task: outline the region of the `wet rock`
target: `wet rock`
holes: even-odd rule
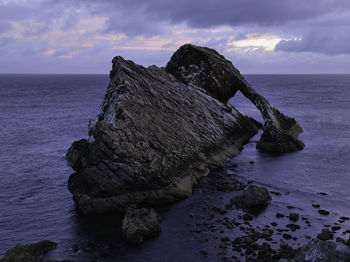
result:
[[[341,227],[339,226],[333,226],[331,227],[332,231],[337,231],[341,229]]]
[[[285,239],[288,240],[292,238],[292,236],[286,233],[285,233],[281,236]]]
[[[337,243],[330,241],[322,241],[315,239],[312,240],[302,247],[295,259],[296,262],[334,262],[332,261],[343,262],[350,261],[350,249],[341,243]]]
[[[328,240],[333,239],[333,235],[334,236],[332,232],[330,231],[328,230],[330,229],[323,229],[322,232],[317,235],[317,238],[324,241],[324,240]]]
[[[218,81],[225,81],[218,75],[205,75],[206,79],[203,83],[185,82],[175,70],[187,67],[181,63],[186,59],[192,66],[202,62],[201,56],[197,59],[195,54],[204,50],[218,57],[215,68],[221,67],[226,73],[232,71],[232,64],[223,58],[214,50],[187,46],[180,50],[188,50],[181,57],[181,61],[176,60],[177,54],[173,56],[167,67],[168,72],[155,66],[145,68],[130,61],[118,56],[113,59],[113,67],[110,74],[110,81],[97,120],[89,122],[89,140],[82,140],[73,143],[67,154],[67,158],[75,171],[69,178],[68,187],[79,210],[85,214],[118,211],[124,212],[130,207],[142,207],[168,204],[190,196],[194,185],[212,169],[223,165],[224,161],[238,154],[243,146],[258,130],[257,122],[239,113],[232,105],[221,103],[229,96],[233,96],[238,88],[232,87],[233,81],[221,85],[215,84],[215,91],[208,93],[207,84],[211,86]],[[227,74],[243,77],[236,71]],[[200,75],[201,67],[192,68]],[[182,76],[189,76],[185,72]]]
[[[284,216],[284,215],[280,213],[276,213],[276,218],[283,218]]]
[[[318,213],[322,215],[329,215],[329,211],[328,211],[321,209],[322,210],[318,210]]]
[[[313,204],[311,205],[315,208],[320,208],[320,205],[318,204]]]
[[[267,189],[263,187],[259,187],[254,185],[250,185],[249,187],[240,194],[236,196],[231,199],[231,203],[234,204],[239,207],[244,208],[256,208],[263,207],[267,206],[271,199],[271,197]]]
[[[295,119],[287,117],[271,106],[265,98],[256,92],[233,65],[215,50],[207,48],[190,45],[185,45],[176,51],[167,65],[166,70],[184,83],[193,86],[202,88],[208,93],[222,102],[227,102],[238,90],[256,106],[260,111],[264,120],[263,134],[257,144],[257,148],[269,152],[287,152],[300,150],[304,148],[304,144],[296,137],[303,131]]]
[[[246,213],[243,215],[243,220],[245,221],[249,221],[253,220],[253,217],[250,215]]]
[[[347,217],[341,216],[340,219],[345,221],[349,220],[349,217]]]
[[[57,243],[48,240],[44,240],[33,244],[21,245],[17,245],[6,252],[5,256],[1,259],[0,260],[2,262],[41,262],[45,261],[40,257],[44,254],[53,249],[57,246]]]
[[[295,222],[296,221],[299,219],[299,214],[295,213],[290,213],[289,215],[289,219]]]
[[[145,239],[154,237],[158,235],[161,231],[160,222],[161,224],[161,218],[153,209],[145,208],[140,208],[142,209],[131,210],[127,212],[124,218],[122,225],[122,229],[127,241],[131,243],[137,244],[143,242]]]
[[[290,229],[290,230],[294,232],[295,231],[297,231],[295,230],[302,228],[298,225],[294,224],[287,224],[286,227]]]
[[[328,194],[324,192],[321,192],[318,194],[326,196],[327,194],[328,196]]]

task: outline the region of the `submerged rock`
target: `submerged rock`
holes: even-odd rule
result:
[[[225,103],[239,90],[247,98],[259,109],[265,122],[263,127],[264,131],[261,138],[257,144],[257,148],[265,151],[274,153],[279,152],[288,152],[300,150],[304,148],[303,142],[298,139],[298,135],[304,131],[302,129],[295,119],[286,116],[270,105],[268,101],[255,90],[244,78],[234,66],[214,49],[186,44],[176,51],[166,66],[166,70],[181,81],[189,85],[200,89],[204,89],[207,93]]]
[[[161,218],[153,209],[145,208],[140,208],[142,209],[132,210],[128,211],[125,216],[122,225],[122,229],[125,235],[128,242],[136,244],[143,242],[145,239],[157,236],[161,231],[160,222],[161,224]]]
[[[73,195],[77,208],[84,213],[102,213],[115,210],[124,212],[129,207],[153,206],[173,202],[191,195],[193,185],[202,177],[207,175],[210,169],[222,165],[225,160],[238,154],[242,147],[258,130],[255,122],[240,113],[230,104],[225,105],[215,98],[192,86],[186,85],[164,70],[154,66],[146,68],[116,56],[113,60],[113,68],[110,74],[111,80],[106,92],[100,113],[95,123],[91,124],[89,130],[90,140],[81,140],[73,143],[66,156],[76,172],[69,177],[69,189]]]
[[[0,258],[0,262],[42,262],[46,261],[40,257],[57,246],[57,243],[48,240],[44,240],[33,244],[21,245],[17,245],[6,252],[5,256],[1,259]],[[51,260],[49,261],[56,262],[52,260]]]
[[[234,204],[239,207],[244,208],[257,208],[267,206],[269,202],[271,199],[271,197],[267,189],[263,187],[259,187],[254,185],[250,185],[249,187],[240,194],[236,196],[231,199],[231,203]]]

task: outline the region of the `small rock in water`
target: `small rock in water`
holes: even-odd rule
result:
[[[276,213],[276,218],[283,218],[284,216],[284,215],[280,213]]]
[[[129,210],[126,214],[123,220],[122,227],[123,232],[125,235],[128,242],[136,244],[143,242],[147,238],[156,237],[161,231],[160,222],[161,224],[161,217],[153,209],[147,208],[140,208],[142,209]]]
[[[285,233],[281,236],[285,239],[288,240],[292,238],[292,236],[288,234]]]
[[[323,229],[322,232],[317,235],[317,238],[324,241],[327,240],[333,239],[333,233],[327,229]]]
[[[302,228],[298,225],[294,224],[290,224],[286,225],[286,227],[293,231],[293,232],[296,231],[296,230]]]
[[[318,204],[313,204],[311,205],[315,208],[320,208],[320,205]]]
[[[327,194],[328,196],[328,194],[324,192],[321,192],[318,194],[326,196]]]
[[[248,188],[239,195],[236,196],[231,199],[231,203],[234,204],[239,207],[244,208],[251,208],[262,207],[267,206],[271,199],[269,192],[266,188],[253,185],[250,185]]]
[[[322,215],[329,215],[329,212],[325,210],[321,209],[322,210],[318,210],[318,213]]]
[[[349,220],[349,217],[347,217],[341,216],[340,219],[343,220]]]
[[[295,213],[290,213],[289,215],[289,219],[293,221],[297,221],[299,218],[299,214]]]

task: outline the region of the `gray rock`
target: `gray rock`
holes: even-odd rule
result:
[[[342,243],[337,243],[330,241],[322,241],[315,239],[313,239],[304,246],[296,257],[293,261],[298,262],[343,262],[350,261],[350,249]]]
[[[128,242],[136,244],[143,242],[145,239],[154,237],[158,235],[161,231],[160,222],[161,224],[161,217],[153,209],[145,208],[140,208],[142,209],[131,210],[127,212],[123,220],[122,229],[125,235]]]
[[[271,199],[271,197],[267,189],[263,187],[259,187],[254,185],[250,185],[249,187],[240,194],[236,196],[231,199],[231,203],[234,204],[239,207],[244,208],[255,208],[267,206],[269,202]]]
[[[44,240],[33,244],[21,245],[17,245],[6,252],[5,256],[1,259],[0,260],[2,262],[41,262],[46,261],[39,257],[58,246],[57,245],[57,243],[48,240]]]
[[[260,111],[264,120],[264,131],[261,138],[257,144],[257,148],[265,151],[274,153],[279,152],[288,152],[300,150],[304,148],[303,142],[298,139],[298,135],[304,131],[302,129],[295,119],[286,116],[270,105],[268,101],[255,90],[244,78],[234,66],[214,49],[186,44],[176,51],[166,66],[166,70],[172,74],[182,82],[199,89],[203,89],[209,94],[223,102],[227,102],[238,90],[254,104]]]
[[[98,118],[90,123],[88,140],[84,139],[73,143],[67,154],[67,158],[75,171],[69,178],[68,186],[78,209],[84,213],[104,213],[110,211],[119,211],[124,212],[130,207],[154,206],[170,203],[188,197],[192,194],[192,188],[200,178],[207,175],[210,169],[221,166],[225,160],[238,154],[243,145],[258,131],[256,123],[249,118],[239,113],[232,105],[224,104],[202,90],[183,83],[164,70],[154,66],[145,68],[121,57],[115,57],[110,75],[111,79],[104,98]]]

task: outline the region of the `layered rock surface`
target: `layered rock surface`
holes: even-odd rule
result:
[[[155,66],[146,68],[117,56],[113,60],[113,68],[110,74],[111,80],[106,92],[98,119],[89,128],[90,139],[74,142],[66,155],[76,172],[69,177],[69,189],[72,193],[78,209],[85,213],[102,213],[115,210],[124,212],[128,207],[153,206],[173,202],[191,195],[193,186],[200,177],[207,175],[211,168],[222,164],[227,158],[237,155],[242,146],[258,131],[255,123],[248,117],[242,115],[232,106],[223,104],[213,97],[191,86],[184,84],[166,71]]]
[[[75,172],[69,179],[69,189],[73,195],[77,208],[84,213],[102,213],[110,211],[125,211],[129,208],[135,208],[160,205],[176,201],[191,195],[193,185],[214,167],[219,166],[230,157],[237,155],[242,147],[258,130],[258,123],[252,119],[241,114],[226,101],[239,90],[261,110],[265,122],[263,135],[257,146],[271,152],[293,151],[302,148],[302,142],[296,138],[301,129],[296,121],[281,114],[274,108],[248,84],[232,64],[214,50],[185,44],[173,55],[165,70],[154,66],[146,68],[118,56],[113,59],[113,67],[110,73],[110,81],[98,117],[89,127],[89,138],[74,142],[66,154]]]
[[[270,105],[268,101],[255,90],[244,78],[234,66],[214,49],[187,44],[183,46],[175,52],[166,66],[166,70],[184,83],[204,90],[208,93],[225,104],[238,90],[256,106],[260,111],[264,120],[264,131],[256,148],[272,153],[298,151],[304,148],[303,142],[298,139],[298,135],[304,131],[302,129],[295,119],[286,116]]]

